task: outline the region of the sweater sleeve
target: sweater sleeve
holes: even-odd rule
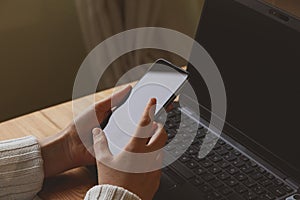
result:
[[[127,190],[123,188],[115,186],[109,185],[97,185],[99,186],[95,186],[88,191],[86,195],[84,200],[141,200],[138,196]]]
[[[36,138],[29,136],[27,137],[4,141],[0,141],[0,199],[34,199],[37,193],[41,190],[44,177],[43,166],[43,162],[39,145]]]

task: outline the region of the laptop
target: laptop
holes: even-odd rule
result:
[[[300,134],[298,126],[299,122],[300,100],[299,78],[300,64],[300,20],[293,16],[260,0],[207,0],[204,5],[195,40],[201,44],[209,53],[218,67],[225,85],[227,97],[227,114],[224,127],[216,145],[204,158],[199,158],[197,154],[204,138],[210,130],[206,126],[209,121],[211,104],[207,88],[204,82],[193,66],[189,63],[190,81],[199,99],[198,104],[193,102],[178,106],[169,113],[165,126],[169,137],[168,144],[175,138],[178,123],[186,123],[186,128],[195,123],[191,116],[196,105],[200,108],[201,120],[196,122],[198,126],[197,134],[188,150],[173,163],[163,169],[160,187],[154,199],[228,199],[232,200],[251,199],[271,200],[276,199],[299,199],[300,173]],[[165,149],[167,153],[175,156],[181,140],[172,142],[176,144]],[[188,128],[182,137],[189,137]],[[179,114],[183,115],[184,122],[180,121]],[[182,94],[180,98],[184,98]]]

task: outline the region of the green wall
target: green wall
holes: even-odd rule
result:
[[[74,1],[70,0],[0,0],[0,89],[1,93],[0,98],[0,121],[2,121],[69,100],[71,99],[73,83],[77,71],[86,54],[78,20]]]

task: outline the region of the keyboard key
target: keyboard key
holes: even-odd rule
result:
[[[239,172],[240,171],[236,168],[232,166],[227,169],[226,170],[229,174],[233,175]]]
[[[235,178],[240,181],[243,181],[247,179],[247,176],[246,175],[242,173],[239,173],[235,175]]]
[[[216,178],[211,174],[209,173],[204,173],[206,174],[202,174],[201,177],[202,178],[206,181],[207,181],[207,182],[212,180]]]
[[[207,157],[211,157],[215,155],[216,154],[212,151],[210,151],[207,155]]]
[[[258,185],[259,186],[255,186],[253,189],[254,192],[259,195],[265,193],[266,192],[263,187]]]
[[[249,163],[248,164],[253,168],[257,167],[258,166],[257,163],[251,160],[247,162]]]
[[[214,188],[218,188],[224,185],[222,182],[217,179],[215,179],[210,182],[210,183]]]
[[[192,179],[190,183],[194,185],[194,186],[198,186],[204,184],[204,181],[201,179],[197,177],[196,177]]]
[[[173,139],[172,140],[172,144],[176,144],[181,143],[181,140],[179,138],[175,138]]]
[[[198,140],[196,139],[198,138],[194,138],[192,142],[192,147],[196,147],[199,148],[199,144],[200,145]]]
[[[225,141],[221,139],[219,139],[217,143],[220,145],[224,145],[225,143]]]
[[[224,147],[229,151],[231,151],[233,148],[231,145],[227,144],[225,144]]]
[[[249,191],[245,193],[244,192],[243,197],[248,200],[252,200],[257,198],[257,195],[252,192],[253,191]]]
[[[265,193],[267,194],[263,194],[259,197],[263,200],[274,200],[276,198],[275,195],[274,195],[271,193]]]
[[[176,133],[176,132],[172,130],[168,130],[167,132],[168,134],[168,138],[172,138],[175,137]]]
[[[230,153],[228,155],[227,153],[224,157],[225,159],[229,161],[232,161],[238,158],[234,155]]]
[[[188,156],[184,155],[180,157],[179,160],[183,163],[184,163],[190,160],[190,158]]]
[[[249,158],[244,155],[240,156],[240,159],[244,161],[245,162],[249,161]]]
[[[207,128],[203,128],[199,130],[198,128],[197,133],[198,134],[204,137],[204,135],[205,137],[208,132],[208,129]]]
[[[164,149],[168,150],[166,151],[171,151],[175,149],[176,148],[175,145],[171,144],[166,145],[164,148]]]
[[[201,164],[204,168],[208,168],[212,166],[212,162],[210,160],[206,159],[200,161],[200,166]]]
[[[234,187],[234,190],[239,193],[241,194],[247,191],[248,191],[246,187],[240,184],[238,184],[238,185]]]
[[[218,162],[222,160],[222,157],[216,154],[213,156],[209,158],[214,162]]]
[[[225,183],[231,187],[236,186],[238,183],[239,182],[235,179],[231,177],[231,178],[228,179],[224,181]]]
[[[187,148],[189,147],[188,143],[183,142],[183,143],[179,145],[179,148],[183,150],[189,149]]]
[[[273,184],[272,181],[266,178],[264,178],[260,180],[259,183],[265,187],[269,186]]]
[[[232,152],[234,155],[239,156],[242,154],[237,150],[235,148]]]
[[[213,190],[209,185],[205,184],[203,185],[202,185],[198,187],[202,192],[207,193],[213,191]]]
[[[170,168],[174,169],[177,173],[184,177],[184,178],[189,179],[195,176],[193,172],[188,168],[181,164],[180,162],[176,161],[171,164],[173,165],[170,165]]]
[[[247,165],[245,165],[240,168],[244,173],[248,174],[254,171],[254,169]]]
[[[176,124],[172,122],[166,122],[165,127],[166,125],[167,129],[171,129],[177,126],[176,125]]]
[[[278,197],[282,197],[283,196],[287,193],[283,188],[271,186],[271,187],[268,188],[269,191],[273,194]]]
[[[216,143],[213,149],[214,150],[220,149],[221,147],[221,145],[217,143]]]
[[[201,129],[197,131],[196,137],[197,139],[204,138],[206,134],[206,132],[202,131],[205,129]]]
[[[263,176],[261,173],[257,172],[252,172],[254,173],[250,174],[250,177],[255,180],[258,180],[262,178]]]
[[[209,168],[209,171],[213,174],[217,174],[221,172],[222,171],[221,168],[220,168],[216,166],[211,166],[213,167]]]
[[[225,180],[229,178],[230,176],[228,173],[224,172],[223,172],[219,174],[218,173],[217,177],[222,180],[224,181]]]
[[[196,151],[195,148],[190,147],[187,151],[188,154],[193,155],[198,153],[197,149]]]
[[[283,182],[280,180],[276,178],[277,179],[273,180],[274,185],[277,186],[283,185]]]
[[[216,151],[219,155],[223,156],[227,154],[228,152],[229,151],[222,147],[217,150]]]
[[[257,185],[255,181],[251,179],[245,179],[247,180],[243,181],[244,185],[248,187],[249,188],[253,187]]]
[[[223,187],[219,190],[221,194],[225,195],[226,196],[233,192],[229,187],[225,186]]]
[[[204,168],[199,167],[195,169],[194,172],[198,175],[200,175],[206,173],[206,170],[202,169]]]
[[[246,163],[243,161],[238,159],[238,160],[233,161],[232,164],[237,167],[241,167]]]
[[[182,154],[184,153],[182,152],[184,151],[175,149],[169,152],[172,154],[175,158],[177,158]]]
[[[193,169],[197,167],[198,167],[198,165],[195,161],[191,160],[187,162],[186,165],[188,167],[191,169]]]
[[[189,157],[193,159],[197,162],[199,163],[199,161],[203,160],[203,158],[199,158],[197,154],[193,154],[195,155],[189,155]]]
[[[289,193],[293,191],[293,189],[287,185],[284,185],[282,188],[287,192]]]
[[[266,171],[264,168],[260,167],[259,167],[256,169],[259,173],[264,174]]]
[[[195,140],[194,140],[191,145],[190,147],[194,149],[198,150],[199,153],[200,147],[199,141]]]
[[[230,166],[230,165],[227,161],[223,160],[219,162],[218,161],[217,165],[222,168],[224,169]]]
[[[265,175],[268,179],[273,180],[275,178],[273,174],[272,176],[272,174],[267,172]]]

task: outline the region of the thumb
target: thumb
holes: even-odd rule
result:
[[[94,128],[92,132],[93,132],[94,150],[97,161],[103,162],[103,160],[107,160],[112,158],[112,154],[109,149],[108,144],[108,142],[104,132],[99,128]]]

